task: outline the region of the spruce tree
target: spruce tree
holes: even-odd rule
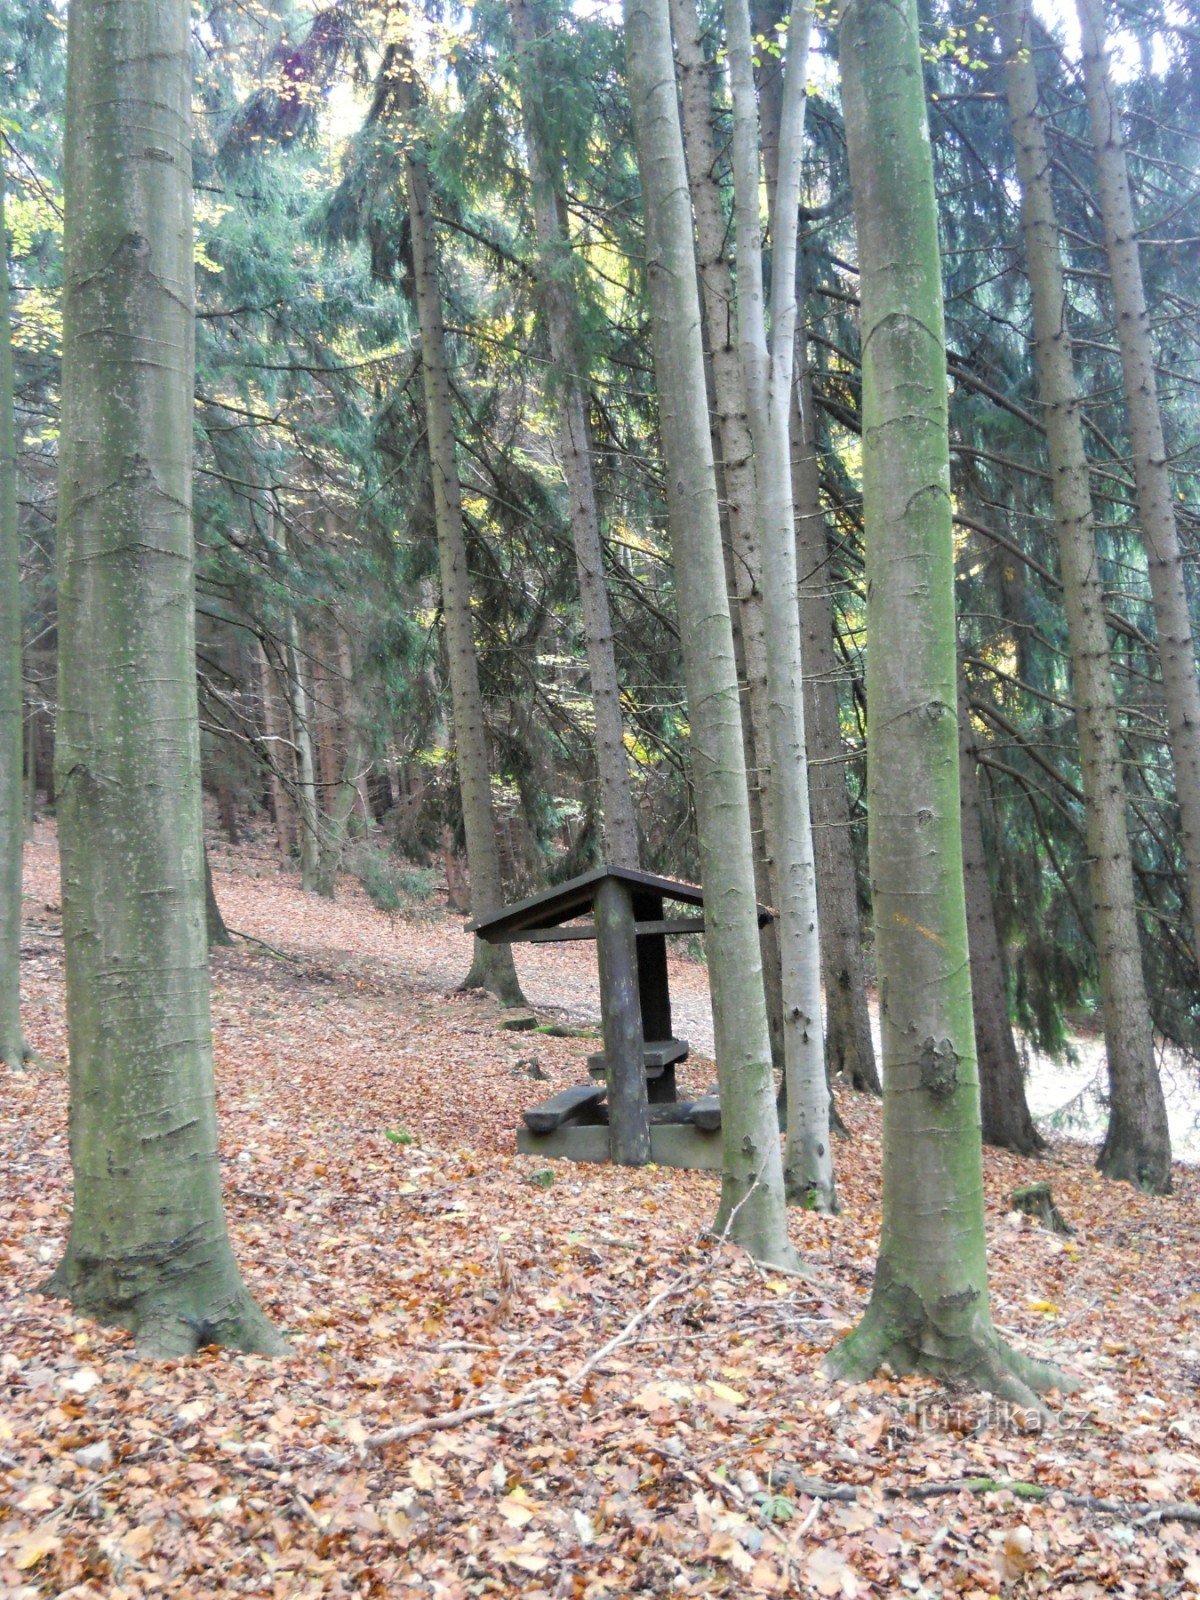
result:
[[[1163,1193],[1171,1188],[1171,1145],[1163,1093],[1154,1057],[1152,1027],[1140,947],[1120,735],[1103,586],[1099,570],[1091,489],[1050,172],[1050,158],[1039,102],[1027,0],[1003,0],[999,11],[1010,112],[1021,194],[1023,232],[1032,303],[1039,391],[1046,415],[1046,434],[1079,735],[1081,777],[1086,803],[1087,840],[1109,1081],[1109,1121],[1098,1164],[1107,1175]]]

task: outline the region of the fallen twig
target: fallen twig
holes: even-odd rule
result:
[[[517,1393],[491,1402],[433,1415],[369,1436],[363,1443],[363,1450],[377,1450],[425,1433],[444,1430],[467,1422],[495,1416],[521,1408],[545,1397],[551,1388],[558,1385],[556,1380],[542,1378]]]
[[[889,1498],[928,1499],[961,1492],[977,1494],[1008,1491],[1022,1499],[1040,1502],[1057,1495],[1069,1506],[1123,1517],[1143,1525],[1172,1520],[1200,1525],[1200,1504],[1188,1502],[1129,1502],[1118,1499],[1081,1494],[1050,1485],[1042,1485],[1016,1480],[975,1478],[906,1485],[884,1484],[884,1492]]]
[[[770,1486],[776,1489],[791,1488],[799,1493],[824,1502],[857,1502],[858,1488],[854,1485],[835,1483],[821,1479],[809,1477],[794,1471],[790,1466],[774,1467],[769,1475]]]
[[[562,1384],[554,1378],[537,1378],[517,1393],[473,1406],[428,1416],[369,1436],[360,1447],[363,1451],[378,1450],[425,1433],[453,1428],[464,1423],[505,1414],[547,1398],[555,1390],[564,1393],[580,1388],[593,1371],[617,1349],[627,1342],[664,1302],[694,1286],[707,1270],[706,1266],[680,1273],[635,1313],[613,1337],[579,1365]],[[726,1242],[734,1219],[761,1179],[761,1169],[753,1183],[731,1212],[718,1238],[719,1243]]]
[[[228,933],[233,937],[258,946],[264,949],[278,959],[295,963],[300,962],[301,958],[285,951],[267,941],[232,928],[227,928]]]

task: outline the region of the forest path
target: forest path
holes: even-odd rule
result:
[[[385,917],[347,882],[333,905],[313,899],[255,845],[213,848],[217,890],[230,925],[288,951],[286,960],[245,942],[213,956],[213,1007],[224,1189],[234,1246],[249,1284],[293,1349],[284,1364],[208,1351],[192,1362],[147,1366],[118,1331],[100,1329],[37,1292],[64,1246],[70,1199],[65,1073],[5,1074],[0,1102],[0,1593],[22,1600],[158,1595],[324,1600],[324,1596],[605,1600],[630,1595],[996,1593],[1007,1540],[1020,1534],[1023,1594],[1189,1593],[1200,1589],[1198,1529],[1075,1506],[1068,1495],[1121,1497],[1138,1504],[1200,1498],[1199,1189],[1182,1167],[1174,1196],[1158,1201],[1098,1178],[1085,1147],[1061,1144],[1044,1163],[987,1152],[985,1174],[994,1317],[1023,1348],[1068,1365],[1083,1385],[1045,1434],[1005,1408],[912,1378],[833,1387],[818,1370],[823,1353],[862,1314],[878,1242],[880,1125],[876,1102],[845,1096],[851,1138],[836,1145],[841,1216],[792,1215],[792,1235],[815,1280],[774,1278],[704,1237],[718,1191],[711,1174],[558,1164],[547,1187],[538,1160],[511,1153],[521,1109],[578,1077],[591,1040],[503,1033],[492,1001],[446,992],[465,967],[464,937],[447,919]],[[27,853],[26,1028],[42,1055],[66,1058],[54,828],[43,823]],[[570,948],[523,952],[533,998],[586,1016],[593,984],[586,953]],[[362,1453],[372,1435],[550,1379],[559,1384],[535,1405]],[[886,1491],[980,1476],[1037,1482],[1049,1498],[1030,1504],[1005,1492],[922,1501]],[[1013,1187],[1045,1176],[1076,1234],[1066,1241],[1007,1211]],[[819,1508],[804,1488],[788,1490],[795,1521],[765,1524],[754,1499],[775,1467],[835,1485]],[[575,1391],[565,1380],[666,1289],[660,1308]],[[675,975],[686,1004],[704,972],[683,962]]]

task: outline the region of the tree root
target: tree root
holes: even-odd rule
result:
[[[471,968],[459,987],[460,991],[477,990],[488,991],[506,1007],[527,1006],[513,962],[511,946],[504,945],[490,946],[476,936]]]
[[[1113,1181],[1125,1181],[1147,1193],[1166,1195],[1172,1191],[1172,1174],[1169,1147],[1165,1150],[1155,1149],[1124,1128],[1115,1127],[1111,1121],[1096,1162],[1097,1170]]]
[[[148,1360],[174,1360],[189,1357],[208,1345],[275,1357],[287,1354],[288,1347],[243,1286],[230,1256],[233,1284],[178,1283],[170,1300],[149,1286],[143,1293],[113,1294],[112,1263],[102,1263],[96,1272],[81,1266],[68,1254],[40,1292],[67,1300],[75,1311],[108,1326],[120,1327],[132,1334],[138,1354]]]
[[[1068,1392],[1079,1385],[1053,1366],[1028,1358],[1008,1345],[995,1330],[987,1310],[986,1295],[969,1287],[957,1295],[947,1295],[928,1306],[913,1287],[894,1277],[885,1258],[880,1260],[871,1300],[861,1322],[826,1358],[825,1370],[833,1377],[866,1381],[886,1362],[898,1373],[918,1373],[937,1378],[955,1388],[987,1392],[1044,1417],[1049,1414],[1040,1396],[1050,1390]]]

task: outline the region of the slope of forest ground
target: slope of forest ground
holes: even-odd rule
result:
[[[216,889],[230,927],[265,941],[214,953],[214,1014],[226,1198],[236,1250],[252,1289],[291,1342],[293,1359],[275,1363],[208,1350],[186,1364],[146,1365],[121,1334],[100,1329],[37,1292],[64,1244],[69,1202],[65,1074],[42,1070],[6,1076],[0,1104],[0,1251],[7,1288],[0,1311],[0,1591],[15,1596],[402,1596],[795,1593],[806,1595],[1180,1595],[1200,1592],[1200,1527],[1169,1513],[1175,1502],[1200,1502],[1200,1203],[1195,1172],[1179,1166],[1173,1196],[1155,1201],[1097,1177],[1087,1147],[1061,1143],[1039,1164],[988,1151],[986,1179],[996,1322],[1023,1347],[1064,1364],[1082,1384],[1049,1427],[915,1379],[832,1385],[819,1373],[820,1356],[861,1311],[870,1283],[879,1222],[879,1107],[855,1097],[842,1106],[853,1137],[838,1144],[840,1217],[794,1216],[792,1230],[812,1278],[767,1275],[706,1234],[717,1187],[709,1174],[560,1166],[547,1187],[541,1162],[511,1153],[521,1108],[582,1076],[589,1039],[501,1032],[492,1002],[450,992],[468,954],[459,921],[435,912],[388,917],[347,880],[335,905],[308,898],[261,845],[215,854]],[[26,1016],[33,1047],[56,1062],[65,1058],[58,878],[52,828],[42,825],[27,855]],[[592,990],[588,952],[572,945],[520,953],[531,997],[585,1015]],[[1043,1176],[1076,1232],[1065,1240],[1007,1212],[1015,1185]],[[1035,1484],[1040,1499],[1008,1490],[932,1492],[968,1478]],[[682,1013],[703,988],[703,969],[681,964],[674,975]],[[524,1403],[441,1428],[439,1416],[521,1397]],[[712,1065],[696,1061],[690,1081],[704,1088]]]

